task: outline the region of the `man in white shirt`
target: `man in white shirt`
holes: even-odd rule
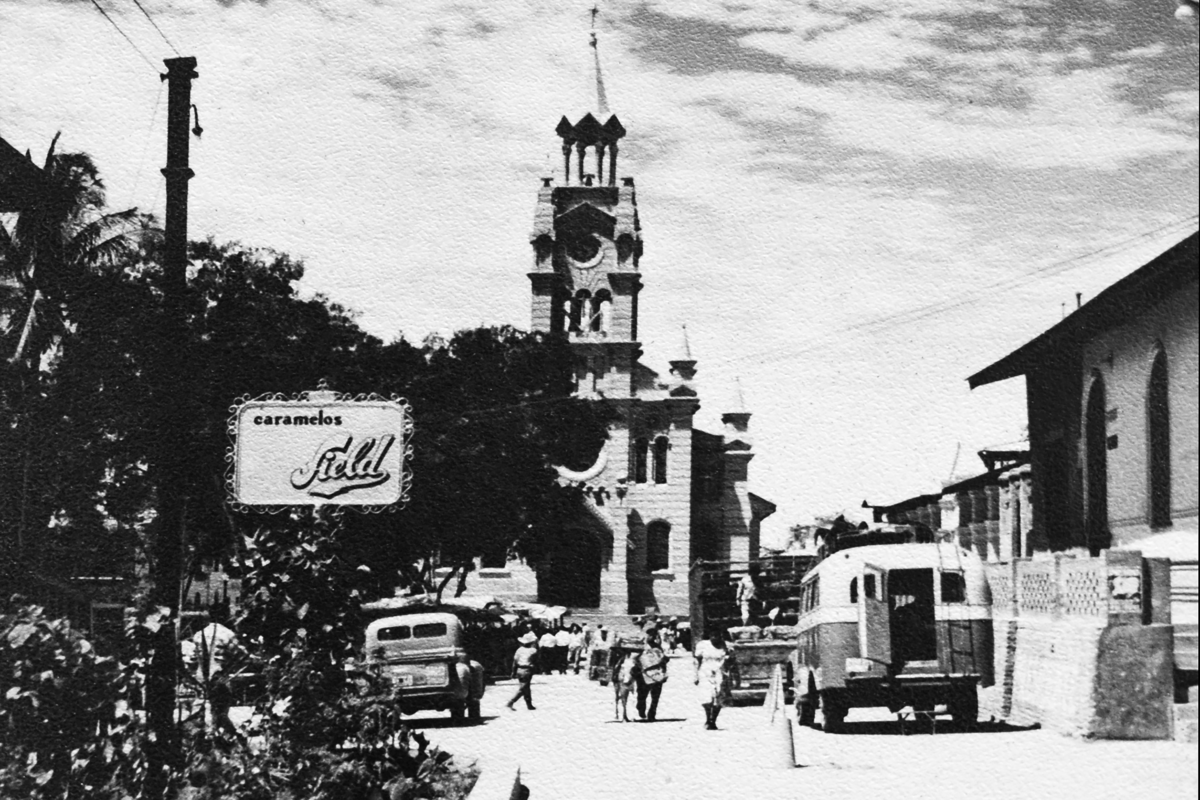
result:
[[[555,634],[556,650],[555,654],[557,659],[555,665],[559,670],[561,674],[565,675],[567,670],[569,649],[571,644],[571,632],[565,627],[560,627]]]
[[[541,658],[541,670],[543,674],[550,674],[553,669],[556,662],[557,654],[557,641],[553,633],[548,627],[538,640],[538,647]]]

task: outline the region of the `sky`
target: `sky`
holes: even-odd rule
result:
[[[983,471],[976,451],[1021,440],[1026,425],[1021,379],[969,391],[965,379],[1055,323],[1068,311],[1196,229],[1198,205],[1197,29],[1174,19],[1172,0],[726,0],[601,2],[596,22],[608,102],[627,128],[618,173],[635,176],[645,243],[640,318],[645,363],[664,374],[686,324],[701,397],[697,426],[716,431],[740,381],[756,445],[750,488],[779,506],[763,528],[768,542],[815,516],[935,491],[948,477]],[[554,126],[563,114],[575,119],[595,106],[590,2],[366,0],[141,0],[145,15],[132,0],[0,0],[0,135],[39,161],[57,130],[64,149],[90,152],[106,177],[110,206],[162,212],[166,97],[157,73],[175,52],[199,59],[193,94],[204,133],[191,144],[190,235],[274,248],[305,259],[304,287],[359,311],[361,326],[387,340],[484,325],[529,326],[530,231],[539,178],[562,170]]]

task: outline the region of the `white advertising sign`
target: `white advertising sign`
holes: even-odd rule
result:
[[[234,504],[249,507],[275,507],[329,505],[380,507],[394,506],[406,499],[409,477],[407,473],[408,437],[412,427],[408,406],[400,401],[377,398],[341,399],[333,392],[310,392],[305,400],[268,399],[250,400],[235,405],[229,426],[235,441],[231,451],[232,469],[229,478],[230,499]]]

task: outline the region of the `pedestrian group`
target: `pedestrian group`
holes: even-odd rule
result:
[[[531,689],[533,676],[539,674],[597,669],[606,670],[614,690],[614,720],[629,722],[628,701],[633,695],[638,719],[648,722],[655,721],[663,688],[668,678],[669,652],[674,652],[679,643],[677,617],[661,628],[657,617],[634,619],[644,632],[639,640],[616,639],[601,625],[594,629],[590,625],[542,626],[518,634],[512,658],[512,675],[517,681],[516,690],[505,706],[515,712],[517,701],[523,700],[528,710],[535,710]],[[692,653],[693,679],[699,702],[704,711],[706,729],[715,730],[720,711],[729,701],[728,653],[723,629],[709,631],[708,638],[697,643]]]

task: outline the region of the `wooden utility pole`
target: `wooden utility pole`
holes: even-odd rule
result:
[[[157,514],[152,563],[152,605],[170,609],[173,615],[179,612],[179,588],[182,577],[181,547],[187,499],[187,421],[189,360],[186,309],[188,250],[188,182],[194,174],[189,166],[191,83],[197,76],[195,57],[166,58],[167,73],[161,77],[168,82],[167,159],[163,171],[166,187],[165,231],[163,255],[163,321],[155,350],[155,365],[157,469]],[[178,656],[174,625],[162,625],[157,634],[146,687],[148,716],[156,741],[149,754],[151,789],[158,789],[167,768],[179,766],[179,739],[174,720]]]

